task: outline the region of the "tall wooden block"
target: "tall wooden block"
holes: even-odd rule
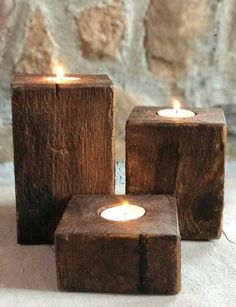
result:
[[[16,192],[17,226],[17,234],[18,242],[24,244],[35,244],[52,243],[55,229],[69,199],[75,193],[84,194],[88,193],[92,194],[97,193],[101,194],[114,193],[114,110],[113,87],[111,80],[105,75],[78,75],[72,76],[56,85],[54,78],[38,75],[20,75],[15,77],[12,83],[12,112]]]
[[[174,294],[180,292],[180,238],[177,218],[176,199],[169,196],[144,195],[140,196],[114,195],[76,195],[71,200],[55,232],[55,241],[58,284],[60,289],[68,291],[80,291],[130,293]],[[104,219],[100,215],[103,209],[121,205],[124,200],[130,204],[140,206],[146,210],[146,214],[137,219],[126,221],[112,221]]]
[[[158,111],[164,108],[154,107],[135,107],[126,123],[126,188],[128,194],[171,194],[176,196],[178,210],[181,238],[186,239],[212,239],[220,237],[222,230],[222,217],[224,201],[224,175],[226,132],[225,118],[222,109],[214,109],[194,108],[190,109],[197,115],[190,118],[171,118],[159,116]]]

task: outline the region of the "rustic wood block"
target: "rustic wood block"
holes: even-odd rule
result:
[[[221,109],[190,108],[197,116],[183,119],[169,118],[157,115],[158,111],[164,108],[156,107],[135,107],[126,123],[126,188],[127,194],[171,194],[176,196],[181,237],[183,239],[212,239],[220,237],[222,229],[222,218],[224,199],[224,175],[226,132],[226,124],[224,115]]]
[[[180,289],[180,239],[177,218],[176,199],[169,196],[159,196],[93,195],[77,195],[72,198],[55,232],[56,263],[59,288],[68,291],[81,291],[104,292],[131,293],[176,294]],[[135,220],[118,222],[104,219],[99,215],[102,209],[122,204],[124,200],[134,205],[142,206],[146,211],[145,215]]]
[[[70,76],[71,80],[57,84],[47,76],[35,75],[21,75],[15,77],[12,83],[12,108],[15,174],[16,190],[17,228],[17,238],[19,243],[26,244],[34,244],[53,243],[54,231],[69,199],[74,193],[87,194],[103,194],[114,193],[114,110],[113,87],[111,80],[105,75],[80,75]]]

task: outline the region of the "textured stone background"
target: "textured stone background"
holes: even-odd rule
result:
[[[108,73],[117,86],[117,161],[124,160],[124,132],[125,120],[134,105],[165,105],[170,103],[172,95],[179,96],[185,105],[205,106],[225,105],[230,125],[230,135],[236,135],[236,128],[234,120],[236,97],[236,0],[102,0],[29,0],[0,0],[0,162],[12,161],[11,118],[9,85],[13,72],[32,72],[51,73],[58,62],[63,64],[68,73]]]

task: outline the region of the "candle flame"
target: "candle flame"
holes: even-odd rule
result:
[[[57,74],[57,79],[59,80],[63,80],[64,76],[64,71],[62,66],[58,66],[57,68],[57,72],[56,76]]]
[[[178,112],[180,109],[180,104],[179,100],[175,99],[173,99],[173,107],[176,112]]]
[[[130,205],[128,201],[124,201],[122,204],[123,207],[129,207]]]

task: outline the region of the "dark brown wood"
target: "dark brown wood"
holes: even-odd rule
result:
[[[162,107],[135,107],[126,123],[126,188],[127,194],[171,194],[176,196],[181,235],[182,239],[214,239],[220,237],[222,230],[222,217],[224,201],[224,174],[226,131],[226,124],[223,111],[218,109],[190,108],[197,115],[193,118],[177,119],[163,117],[156,114]]]
[[[105,75],[100,76],[82,75],[70,76],[81,79],[55,84],[55,81],[48,79],[44,76],[36,75],[21,75],[15,77],[12,83],[12,108],[15,174],[16,188],[17,230],[18,242],[24,244],[34,244],[53,243],[54,231],[69,199],[73,194],[80,193],[103,194],[114,193],[114,110],[113,87],[111,80]]]
[[[55,232],[55,241],[58,284],[60,289],[70,291],[84,291],[130,293],[174,294],[180,291],[180,239],[177,218],[176,199],[168,196],[156,196],[96,195],[77,195],[72,198]],[[100,217],[101,208],[119,205],[125,201],[146,208],[146,215],[136,220],[117,222],[107,220]]]

